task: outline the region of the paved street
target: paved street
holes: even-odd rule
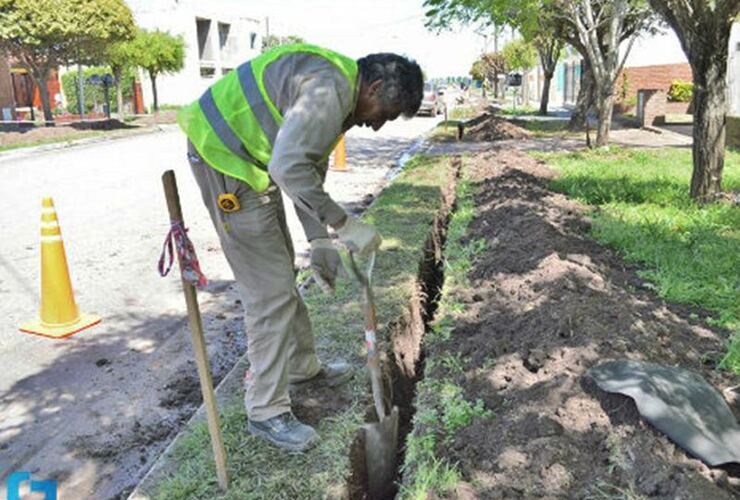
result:
[[[155,268],[168,226],[168,217],[160,179],[162,172],[172,168],[177,174],[184,216],[203,268],[212,283],[200,296],[214,374],[219,380],[245,349],[241,307],[232,286],[232,278],[186,162],[184,138],[175,128],[164,132],[0,160],[0,229],[0,366],[4,367],[0,387],[0,480],[13,470],[29,470],[38,478],[59,480],[59,498],[113,498],[133,485],[197,405],[199,389],[187,331],[184,300],[176,274],[160,279]],[[62,342],[18,332],[19,325],[36,317],[39,304],[39,221],[41,196],[54,196],[79,309],[101,315],[103,322]],[[384,184],[384,177],[416,139],[438,121],[432,117],[390,123],[377,134],[368,129],[350,131],[347,142],[349,173],[329,173],[329,192],[348,208],[357,208],[364,197]],[[300,262],[305,263],[307,245],[294,215],[290,223]]]

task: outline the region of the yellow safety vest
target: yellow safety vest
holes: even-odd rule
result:
[[[246,62],[217,81],[197,100],[179,111],[177,121],[202,158],[210,165],[224,174],[245,181],[255,192],[262,192],[269,187],[270,181],[267,169],[272,153],[272,148],[283,118],[279,111],[268,95],[264,83],[264,72],[269,65],[284,56],[299,53],[308,53],[323,57],[336,66],[348,80],[353,96],[356,90],[358,68],[356,61],[330,50],[307,44],[297,44],[277,47]],[[331,150],[326,153],[327,158]]]

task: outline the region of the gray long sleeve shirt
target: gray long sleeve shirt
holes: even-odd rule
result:
[[[327,153],[337,138],[343,131],[344,120],[353,112],[357,98],[345,76],[331,63],[322,57],[305,53],[297,53],[282,57],[266,68],[264,75],[264,81],[267,93],[282,115],[283,121],[275,141],[268,171],[273,180],[296,205],[297,212],[309,240],[327,236],[326,225],[336,225],[345,216],[345,212],[325,191],[323,187],[327,166]]]

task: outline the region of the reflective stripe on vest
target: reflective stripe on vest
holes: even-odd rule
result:
[[[217,107],[213,98],[211,90],[209,88],[199,100],[200,107],[209,123],[215,132],[227,148],[237,156],[246,161],[254,164],[264,170],[268,169],[265,165],[254,158],[246,149],[240,140],[226,122]]]
[[[182,109],[178,115],[178,122],[198,152],[208,164],[225,174],[244,181],[258,193],[268,188],[270,181],[267,169],[276,137],[283,118],[269,96],[264,85],[264,70],[273,62],[283,56],[296,53],[309,53],[323,57],[336,66],[348,80],[353,96],[356,91],[357,66],[355,61],[332,51],[313,46],[301,44],[279,47],[246,62],[211,86],[200,99]]]

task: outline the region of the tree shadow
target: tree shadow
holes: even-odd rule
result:
[[[93,496],[97,498],[122,498],[134,487],[168,443],[200,405],[201,393],[193,354],[181,355],[192,347],[183,302],[183,312],[152,316],[128,312],[106,318],[104,323],[88,336],[83,332],[53,346],[54,358],[40,365],[35,372],[16,381],[0,398],[3,416],[0,426],[0,461],[3,465],[0,481],[16,470],[29,470],[40,479],[57,479],[61,496]],[[224,306],[235,301],[228,281],[214,281],[200,293],[202,316],[214,385],[220,381],[247,349],[242,315]],[[229,293],[231,298],[214,307],[208,300],[213,293]]]

